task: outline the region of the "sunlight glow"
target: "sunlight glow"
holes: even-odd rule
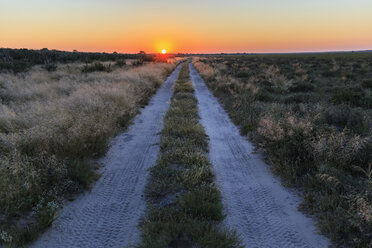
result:
[[[138,51],[161,54],[164,48],[168,54],[186,53],[285,52],[314,51],[370,50],[372,42],[372,0],[341,0],[337,1],[327,0],[300,1],[288,0],[275,1],[239,0],[223,1],[203,0],[178,1],[164,0],[155,1],[81,0],[70,1],[54,0],[22,0],[12,1],[0,0],[0,47],[38,49],[45,48],[70,51],[101,52],[138,53]],[[131,23],[123,27],[123,23]]]
[[[166,54],[167,51],[164,49],[160,52],[163,54]]]

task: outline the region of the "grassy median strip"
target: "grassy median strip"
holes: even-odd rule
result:
[[[171,102],[170,108],[165,117],[160,146],[161,153],[156,165],[152,169],[146,191],[146,195],[148,203],[148,214],[141,224],[142,234],[142,244],[138,247],[215,247],[242,247],[234,232],[221,227],[220,223],[224,218],[220,192],[214,183],[214,175],[211,170],[211,165],[207,158],[208,146],[208,138],[199,120],[197,101],[193,94],[194,90],[193,86],[189,79],[188,63],[184,63],[174,87],[174,95]]]

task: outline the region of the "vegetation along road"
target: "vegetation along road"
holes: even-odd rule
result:
[[[324,237],[317,235],[312,221],[297,210],[299,200],[297,196],[291,193],[281,186],[279,180],[272,175],[267,166],[259,155],[252,153],[254,146],[239,134],[239,130],[230,120],[227,114],[217,100],[211,93],[194,67],[190,63],[191,78],[195,86],[195,94],[198,101],[201,121],[210,139],[210,158],[216,175],[217,183],[221,188],[223,201],[226,212],[226,224],[236,229],[246,247],[327,247],[328,243]]]
[[[66,205],[53,225],[32,247],[119,247],[135,245],[142,247],[231,247],[327,247],[330,243],[326,238],[318,234],[312,220],[297,210],[301,199],[295,193],[281,186],[280,182],[271,172],[261,156],[254,152],[254,146],[241,135],[217,100],[211,93],[192,64],[183,63],[175,70],[127,131],[115,138],[109,151],[103,159],[102,177],[94,186],[91,192]],[[162,130],[164,114],[164,129]]]
[[[172,86],[178,75],[179,66],[162,85],[150,102],[134,120],[134,124],[129,127],[128,131],[118,136],[113,140],[111,148],[103,159],[103,169],[101,177],[89,193],[66,205],[61,211],[52,228],[42,235],[31,247],[122,247],[139,241],[140,233],[136,227],[145,209],[145,203],[142,195],[146,182],[148,170],[156,161],[159,148],[159,133],[162,128],[162,118],[169,106],[168,102],[173,94]]]

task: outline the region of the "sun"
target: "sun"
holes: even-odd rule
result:
[[[162,49],[161,53],[164,54],[168,53],[167,52],[166,49]]]

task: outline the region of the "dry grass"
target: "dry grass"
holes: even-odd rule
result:
[[[61,196],[79,191],[97,178],[91,165],[87,161],[105,153],[110,138],[127,126],[140,107],[144,105],[175,66],[171,64],[163,64],[159,63],[121,69],[117,68],[111,72],[102,72],[82,73],[83,64],[71,64],[59,65],[57,70],[53,72],[47,72],[40,67],[35,67],[27,73],[17,74],[0,73],[0,152],[1,156],[0,167],[0,223],[0,231],[5,228],[9,236],[13,235],[13,243],[22,242],[33,237],[24,237],[24,229],[30,227],[17,225],[18,219],[33,210],[33,217],[29,222],[38,229],[42,229],[51,224],[50,218],[54,217],[53,209],[57,206]],[[16,237],[20,232],[22,237]]]
[[[251,56],[232,56],[210,57],[203,59],[195,59],[194,64],[204,78],[208,86],[219,99],[234,122],[239,126],[242,133],[249,136],[265,152],[274,172],[282,176],[284,184],[301,187],[305,190],[302,210],[317,215],[320,229],[334,241],[343,244],[356,247],[369,247],[372,242],[372,194],[371,189],[372,105],[372,92],[368,83],[372,75],[371,54],[352,54],[348,56],[338,55]]]

